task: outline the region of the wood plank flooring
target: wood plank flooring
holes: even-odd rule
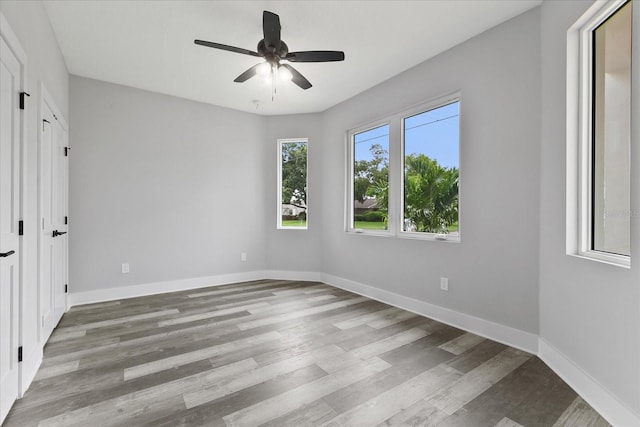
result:
[[[543,426],[608,426],[605,421],[537,357],[421,316],[320,283],[265,280],[74,307],[65,315],[45,347],[43,364],[24,398],[16,402],[4,424],[8,426],[386,426],[487,426],[494,427]]]

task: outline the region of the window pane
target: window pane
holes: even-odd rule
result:
[[[612,15],[593,32],[594,65],[593,102],[593,141],[592,248],[594,250],[625,255],[630,255],[630,130],[631,108],[631,45],[632,3],[629,2]]]
[[[404,207],[403,230],[414,232],[445,233],[458,234],[458,186],[459,164],[459,102],[457,101],[404,119]]]
[[[353,170],[353,216],[351,224],[354,229],[373,230],[387,230],[389,167],[389,125],[384,125],[379,127],[355,134],[353,140],[353,157],[354,161]]]
[[[285,142],[281,143],[281,219],[280,227],[307,228],[307,144],[304,140],[299,142]]]

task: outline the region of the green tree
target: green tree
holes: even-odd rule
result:
[[[306,208],[307,192],[307,144],[303,142],[297,143],[282,143],[282,204],[291,204],[298,207]]]
[[[381,182],[388,182],[388,152],[379,144],[374,144],[369,148],[373,159],[369,160],[359,160],[354,162],[354,200],[362,202],[368,197],[376,197],[375,187]]]
[[[422,154],[412,154],[405,157],[405,197],[404,216],[417,231],[424,232],[441,232],[446,231],[447,227],[458,221],[458,181],[459,171],[457,167],[445,168],[441,166],[434,160]]]

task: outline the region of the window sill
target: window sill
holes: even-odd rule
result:
[[[378,237],[395,238],[414,240],[419,240],[452,243],[460,243],[460,235],[447,234],[443,235],[431,233],[424,233],[402,232],[396,234],[389,231],[377,231],[379,232],[363,229],[346,229],[347,234],[355,235],[374,236]]]
[[[346,230],[347,234],[358,235],[370,236],[385,237],[394,237],[394,236],[390,231],[386,230],[379,230],[379,231],[364,229],[348,229]]]
[[[400,238],[416,240],[421,240],[441,242],[450,243],[460,243],[460,235],[448,234],[424,233],[410,232],[406,232],[402,231],[398,237]]]
[[[566,254],[578,258],[579,258],[611,265],[613,266],[625,268],[630,270],[630,257],[621,255],[602,253],[603,252],[587,251],[589,252],[571,253]]]

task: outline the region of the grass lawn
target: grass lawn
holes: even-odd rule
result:
[[[305,227],[306,225],[306,220],[282,220],[282,226],[285,227]]]
[[[381,230],[385,230],[386,226],[384,222],[359,221],[355,221],[354,226],[355,229],[360,229]]]
[[[386,226],[384,222],[360,221],[355,221],[354,226],[355,229],[380,230],[386,230]],[[307,222],[303,220],[282,220],[282,227],[305,227]],[[458,231],[458,224],[456,223],[448,227],[448,232],[454,232]]]
[[[355,229],[383,230],[387,229],[384,222],[356,221],[355,221],[354,226]],[[458,223],[455,223],[448,227],[448,232],[458,232]]]

